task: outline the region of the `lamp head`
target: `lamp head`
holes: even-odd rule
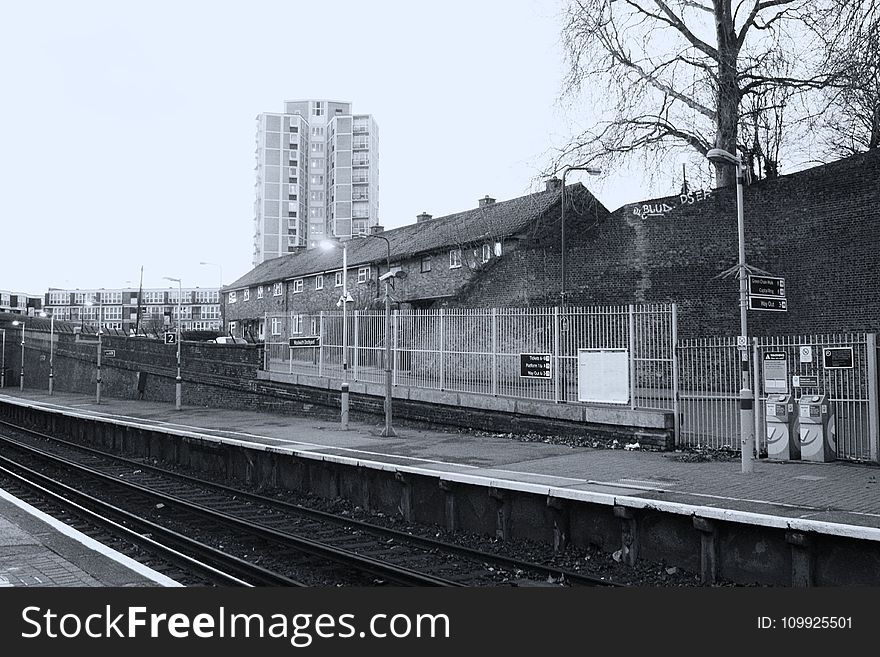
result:
[[[22,325],[23,327],[24,323],[24,322],[18,320],[14,320],[12,323],[12,325],[17,326]]]
[[[741,158],[723,149],[715,148],[709,150],[706,154],[707,159],[716,164],[726,164],[740,166],[742,163]]]

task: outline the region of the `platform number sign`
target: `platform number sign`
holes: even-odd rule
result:
[[[170,332],[164,332],[164,344],[168,345],[169,344],[176,344],[177,338],[176,333]]]

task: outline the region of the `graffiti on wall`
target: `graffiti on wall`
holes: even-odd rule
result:
[[[633,207],[633,214],[645,218],[662,217],[675,207],[666,202],[658,202],[654,203],[644,203]],[[679,195],[679,205],[690,205],[707,199],[711,196],[712,190],[701,190],[692,191]]]

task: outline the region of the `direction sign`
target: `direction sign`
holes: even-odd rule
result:
[[[316,347],[320,346],[320,336],[304,336],[302,337],[293,337],[289,338],[289,347]]]
[[[164,344],[176,344],[176,333],[170,332],[164,332]]]
[[[760,276],[749,275],[749,295],[785,298],[786,294],[785,279],[780,277]]]
[[[551,354],[520,354],[520,377],[531,378],[551,378]]]
[[[749,309],[753,310],[774,311],[784,312],[787,311],[787,301],[783,298],[771,297],[749,296]]]

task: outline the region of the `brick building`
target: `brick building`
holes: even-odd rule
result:
[[[880,330],[880,256],[880,152],[870,152],[775,179],[758,181],[743,190],[747,263],[753,268],[786,279],[788,312],[749,312],[750,335],[779,335]],[[739,327],[739,286],[730,270],[737,263],[736,189],[705,190],[629,204],[609,213],[581,184],[569,185],[566,192],[566,301],[574,305],[674,302],[678,304],[680,336],[737,335]],[[392,268],[400,267],[408,277],[396,282],[394,297],[408,307],[459,306],[466,307],[559,305],[561,284],[560,196],[559,181],[548,181],[546,191],[503,202],[482,199],[479,208],[437,219],[421,214],[418,223],[379,234],[390,241]],[[276,313],[334,310],[341,291],[341,253],[337,252],[311,251],[266,261],[224,290],[224,319],[238,331],[262,332],[261,318]],[[367,308],[377,295],[377,277],[387,271],[386,246],[380,238],[348,241],[349,289],[355,308]]]
[[[398,271],[393,295],[400,307],[421,309],[454,303],[457,297],[539,233],[559,231],[561,184],[557,179],[547,183],[544,191],[501,202],[487,196],[479,200],[476,208],[437,219],[426,213],[418,215],[416,223],[386,231],[377,228],[368,236],[335,243],[335,248],[306,250],[265,261],[236,281],[223,288],[222,298],[225,327],[231,334],[263,339],[266,316],[290,313],[312,314],[326,310],[336,310],[343,288],[343,244],[347,255],[347,290],[352,300],[350,309],[370,308],[380,295],[379,277],[390,269]],[[582,230],[609,214],[607,210],[579,183],[568,186],[566,194],[568,224],[573,231]],[[514,272],[515,279],[504,284],[520,285],[524,272]]]

